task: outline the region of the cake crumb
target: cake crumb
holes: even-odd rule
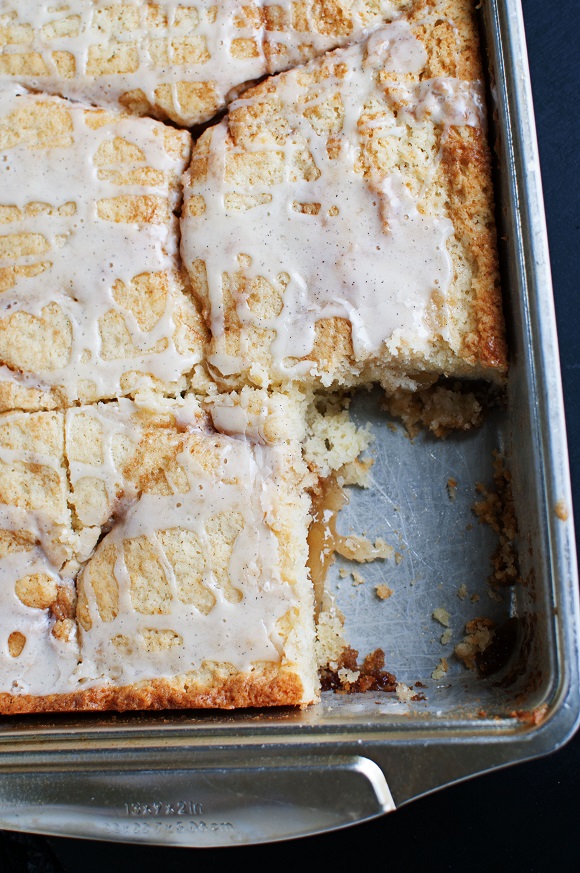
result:
[[[436,667],[431,674],[431,679],[438,680],[443,678],[447,675],[449,667],[448,662],[446,658],[441,658]]]
[[[447,645],[450,641],[452,637],[452,631],[449,627],[442,635],[440,639],[441,644],[443,645]]]
[[[395,676],[384,669],[385,659],[383,650],[377,649],[365,657],[362,665],[358,665],[358,651],[346,646],[336,662],[329,662],[321,668],[321,686],[323,691],[333,691],[340,694],[347,694],[370,691],[392,692],[396,690],[397,681]],[[357,674],[355,681],[350,681],[347,676]]]
[[[492,558],[493,571],[489,579],[491,586],[502,587],[516,584],[520,578],[520,572],[516,546],[517,528],[511,482],[511,475],[505,466],[504,459],[499,451],[493,451],[494,461],[494,490],[490,490],[483,484],[477,482],[476,489],[483,499],[474,504],[473,510],[480,522],[488,525],[498,537],[499,543]]]
[[[449,498],[452,502],[456,499],[457,487],[458,484],[456,478],[450,477],[447,481],[447,489]]]
[[[416,695],[412,688],[401,682],[396,684],[396,695],[400,702],[404,703],[408,703],[413,701]]]
[[[428,429],[438,437],[444,438],[450,433],[457,430],[464,431],[477,427],[482,423],[483,409],[479,399],[458,382],[454,382],[448,388],[440,383],[425,389],[414,391],[399,389],[388,395],[384,400],[388,412],[403,423],[409,437],[412,441],[422,429]]]
[[[475,593],[471,595],[470,599],[472,603],[477,603],[480,599],[480,595],[476,593]]]
[[[445,627],[449,627],[450,621],[450,616],[448,612],[443,608],[440,607],[433,610],[432,617]]]
[[[346,667],[342,667],[337,670],[338,677],[343,685],[349,684],[348,685],[355,683],[359,679],[360,675],[360,670],[351,670]]]
[[[402,553],[398,552],[396,552],[394,558],[395,556],[395,563],[398,565],[402,562],[403,558],[404,557]]]
[[[341,485],[354,485],[366,489],[371,485],[370,470],[374,463],[374,458],[357,458],[345,464],[338,470],[337,477]]]
[[[467,587],[464,583],[459,588],[457,592],[457,596],[458,596],[460,600],[465,600],[468,594]]]
[[[477,663],[477,656],[483,652],[492,642],[494,635],[493,623],[491,619],[480,617],[467,623],[465,630],[466,632],[463,641],[455,646],[454,652],[457,658],[470,670],[475,670]]]
[[[355,570],[353,570],[351,574],[353,579],[353,585],[356,586],[362,585],[365,583],[365,579],[362,575],[362,574]]]
[[[307,412],[307,435],[304,444],[304,456],[307,463],[313,464],[324,479],[334,474],[334,478],[340,486],[364,482],[373,459],[359,460],[359,464],[355,463],[363,451],[367,450],[373,439],[369,424],[358,428],[350,417],[344,403],[337,397],[331,396],[326,398],[318,397],[309,406]]]
[[[375,587],[375,589],[378,599],[385,600],[391,597],[394,592],[390,587],[385,584],[380,584]]]
[[[373,544],[367,537],[352,534],[348,536],[339,536],[336,538],[335,549],[339,554],[348,559],[356,561],[360,563],[368,563],[377,560],[392,559],[394,555],[394,548],[387,544],[385,540],[381,538],[377,538]]]
[[[340,579],[341,578],[346,578],[348,574],[348,572],[345,567],[340,567],[339,572]]]

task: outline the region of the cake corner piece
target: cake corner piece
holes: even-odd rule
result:
[[[196,293],[204,303],[212,334],[208,361],[213,376],[225,389],[244,384],[275,387],[291,382],[323,388],[379,383],[388,391],[423,388],[440,378],[481,379],[502,386],[507,368],[481,58],[472,5],[464,0],[444,0],[445,14],[435,15],[430,2],[418,2],[409,15],[372,31],[366,38],[261,83],[233,102],[225,118],[205,131],[195,145],[185,180],[185,200],[182,215],[182,254]]]
[[[70,521],[77,559],[74,638],[64,658],[54,637],[54,605],[22,603],[22,558],[27,566],[42,555],[52,580],[59,580],[58,564],[50,562],[33,528],[41,510],[35,505],[23,511],[18,494],[1,495],[15,505],[6,508],[15,537],[32,532],[32,551],[3,555],[0,597],[12,610],[3,607],[0,706],[5,713],[180,708],[231,708],[308,705],[319,699],[319,688],[314,646],[314,600],[306,563],[310,500],[307,490],[309,475],[296,440],[261,445],[241,435],[231,437],[212,430],[197,401],[161,401],[155,411],[126,400],[68,410],[65,422],[58,412],[70,485],[61,482],[62,498],[70,508]],[[32,628],[41,627],[61,669],[55,678],[26,675],[13,684],[20,667],[34,650],[34,632],[22,627],[22,612]],[[26,638],[19,652],[7,640],[18,633]],[[32,415],[48,417],[51,413],[19,413],[24,427]]]

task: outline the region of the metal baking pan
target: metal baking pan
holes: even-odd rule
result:
[[[387,668],[408,685],[422,682],[421,699],[404,703],[393,694],[339,695],[326,691],[320,704],[306,711],[173,713],[5,718],[0,721],[0,828],[129,842],[202,846],[226,846],[278,840],[318,833],[376,817],[455,781],[554,751],[574,733],[579,719],[578,584],[571,497],[558,354],[540,176],[520,0],[482,0],[481,24],[489,59],[493,134],[497,141],[499,223],[511,362],[507,410],[493,412],[480,430],[439,441],[422,435],[411,444],[399,426],[388,426],[372,394],[355,400],[353,415],[374,416],[373,487],[354,491],[341,520],[344,529],[385,537],[403,557],[399,562],[378,562],[361,568],[365,583],[355,586],[334,567],[333,587],[352,643],[363,655],[380,646],[385,652]],[[477,483],[492,484],[493,450],[502,452],[510,470],[518,525],[521,581],[494,600],[489,595],[490,556],[497,542],[490,526],[478,524],[472,512]],[[511,630],[510,653],[501,668],[484,678],[452,657],[453,644],[461,640],[465,623],[479,615]],[[451,641],[440,642],[445,629],[432,618],[438,606],[449,614]],[[448,672],[435,680],[431,675],[441,658],[448,658]],[[386,583],[394,592],[386,601],[376,597],[375,586]],[[449,478],[458,482],[452,501],[448,488]],[[464,584],[468,597],[456,596]]]

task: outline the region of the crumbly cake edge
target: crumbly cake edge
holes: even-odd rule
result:
[[[306,706],[316,701],[304,699],[304,687],[298,674],[288,670],[277,671],[271,675],[268,671],[254,677],[248,674],[231,676],[215,688],[207,687],[183,677],[176,677],[172,680],[155,679],[121,687],[99,686],[83,691],[66,694],[52,694],[44,696],[0,694],[0,713],[7,715],[55,712],[79,712],[184,709],[233,709],[257,707],[290,706]]]

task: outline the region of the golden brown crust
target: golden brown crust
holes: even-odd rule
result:
[[[427,26],[429,37],[423,41],[429,57],[423,77],[448,76],[470,81],[482,79],[482,62],[479,35],[475,16],[476,0],[415,0],[412,12],[408,16],[418,39],[427,35]],[[438,19],[433,22],[434,15]]]
[[[449,215],[453,223],[455,235],[471,260],[474,328],[464,337],[460,354],[469,364],[493,372],[498,381],[507,372],[508,362],[500,283],[494,210],[491,151],[485,129],[451,126],[446,137],[441,141],[441,161],[448,194]],[[409,19],[416,22],[414,32],[420,39],[426,28],[421,22],[428,15],[438,14],[441,18],[430,31],[430,38],[424,41],[429,57],[424,77],[444,75],[470,81],[484,81],[485,77],[474,0],[417,0]]]
[[[304,700],[303,684],[296,674],[271,670],[257,675],[244,674],[231,676],[225,679],[216,687],[200,686],[184,677],[171,680],[158,679],[122,687],[102,687],[69,694],[39,696],[0,694],[0,713],[7,715],[48,712],[115,711],[209,708],[231,709],[238,708],[302,705]]]
[[[449,208],[456,235],[471,259],[472,270],[473,312],[476,326],[463,339],[462,354],[467,361],[505,373],[507,369],[507,348],[505,340],[493,206],[490,151],[484,133],[475,129],[451,128],[442,150],[442,164],[448,184]]]
[[[461,354],[468,362],[505,374],[507,370],[507,354],[499,273],[492,176],[492,159],[486,129],[451,127],[442,145],[441,160],[448,191],[450,216],[457,236],[472,262],[473,312],[476,325],[464,338]],[[457,59],[457,68],[449,74],[472,81],[484,81],[483,62],[473,0],[425,0],[425,6],[432,8],[436,5],[442,16],[451,9],[458,27],[454,37],[460,43],[453,56]]]

